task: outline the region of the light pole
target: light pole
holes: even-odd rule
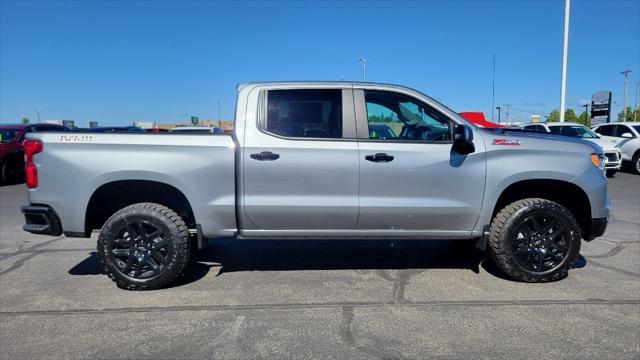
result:
[[[628,69],[620,73],[624,75],[624,111],[623,123],[627,121],[627,98],[628,78],[628,74],[632,71]]]
[[[363,67],[363,81],[366,82],[366,78],[367,64],[367,60],[361,57],[356,60],[361,63],[362,63]]]
[[[561,82],[561,89],[560,110],[560,114],[559,121],[564,122],[565,105],[566,85],[566,72],[567,62],[568,44],[569,28],[570,6],[570,0],[565,0],[565,11],[564,26],[563,49],[562,63]]]
[[[637,115],[639,111],[638,106],[638,91],[640,87],[640,81],[637,81],[636,83],[635,96],[634,117],[634,122],[638,121],[637,120]]]
[[[498,111],[498,124],[500,124],[501,108],[502,107],[498,106],[496,108]]]
[[[512,104],[507,104],[503,105],[506,106],[506,114],[507,118],[507,122],[508,124],[510,119],[509,114],[510,114],[509,109],[511,105]]]
[[[589,119],[588,111],[589,103],[583,105],[583,106],[585,109],[585,126],[589,126],[590,125],[588,121]]]

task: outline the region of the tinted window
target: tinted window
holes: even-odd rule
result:
[[[10,142],[17,134],[19,130],[17,129],[0,129],[0,143]]]
[[[57,132],[66,130],[62,127],[54,126],[37,126],[33,127],[36,132]]]
[[[608,136],[612,136],[613,134],[614,129],[615,125],[605,125],[598,127],[595,131],[600,134],[603,135]]]
[[[370,139],[404,141],[451,141],[451,121],[442,114],[410,97],[396,93],[373,91],[365,91],[365,98]]]
[[[633,137],[633,132],[625,125],[617,125],[615,131],[614,136],[618,137],[622,137],[622,134],[627,133],[631,134]]]
[[[267,94],[267,102],[268,106],[266,124],[264,124],[265,129],[274,134],[289,137],[332,138],[342,138],[342,119],[341,90],[270,90]]]
[[[553,126],[549,127],[550,132],[554,134],[561,134],[561,130],[562,130],[560,126]]]

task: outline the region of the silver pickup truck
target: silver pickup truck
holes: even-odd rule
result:
[[[506,129],[483,129],[466,122],[457,113],[418,91],[395,85],[337,82],[277,82],[239,84],[234,134],[150,134],[50,133],[30,135],[25,143],[26,177],[30,203],[22,207],[26,220],[25,230],[37,234],[89,237],[93,230],[100,229],[97,247],[102,270],[124,289],[156,289],[172,283],[186,267],[192,248],[205,248],[208,239],[226,237],[241,239],[458,239],[475,241],[478,248],[489,251],[496,264],[513,279],[528,282],[541,282],[564,278],[579,253],[581,239],[590,240],[604,233],[610,206],[601,147],[580,139]]]

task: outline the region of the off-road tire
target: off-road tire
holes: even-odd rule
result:
[[[555,281],[566,277],[571,266],[578,257],[581,243],[581,229],[572,213],[564,207],[552,201],[538,198],[527,198],[512,203],[503,208],[494,218],[490,226],[489,251],[494,262],[503,272],[511,278],[518,281],[537,283]],[[557,266],[549,271],[541,272],[530,271],[517,262],[515,252],[512,248],[512,240],[516,235],[518,224],[532,214],[544,214],[553,213],[561,219],[568,232],[566,238],[568,249],[564,258]]]
[[[98,258],[103,272],[107,274],[120,288],[128,290],[153,290],[168,286],[180,276],[188,262],[191,249],[190,233],[184,221],[176,212],[165,206],[154,203],[138,203],[126,207],[113,214],[105,223],[102,228],[97,243]],[[116,264],[113,256],[110,256],[112,245],[122,228],[131,223],[130,219],[141,219],[145,221],[153,221],[161,225],[163,229],[159,230],[164,238],[171,243],[171,249],[167,250],[166,257],[167,262],[163,269],[160,273],[151,279],[137,279],[131,276],[126,276]]]

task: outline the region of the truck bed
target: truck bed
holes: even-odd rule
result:
[[[29,199],[32,204],[47,204],[54,208],[60,219],[65,233],[86,233],[85,216],[90,199],[98,188],[119,180],[161,182],[180,190],[192,206],[192,210],[205,236],[226,236],[236,234],[235,207],[235,142],[229,134],[161,134],[139,133],[106,134],[72,133],[36,133],[27,137],[43,141],[43,151],[33,156],[38,170],[38,187],[29,190]]]

